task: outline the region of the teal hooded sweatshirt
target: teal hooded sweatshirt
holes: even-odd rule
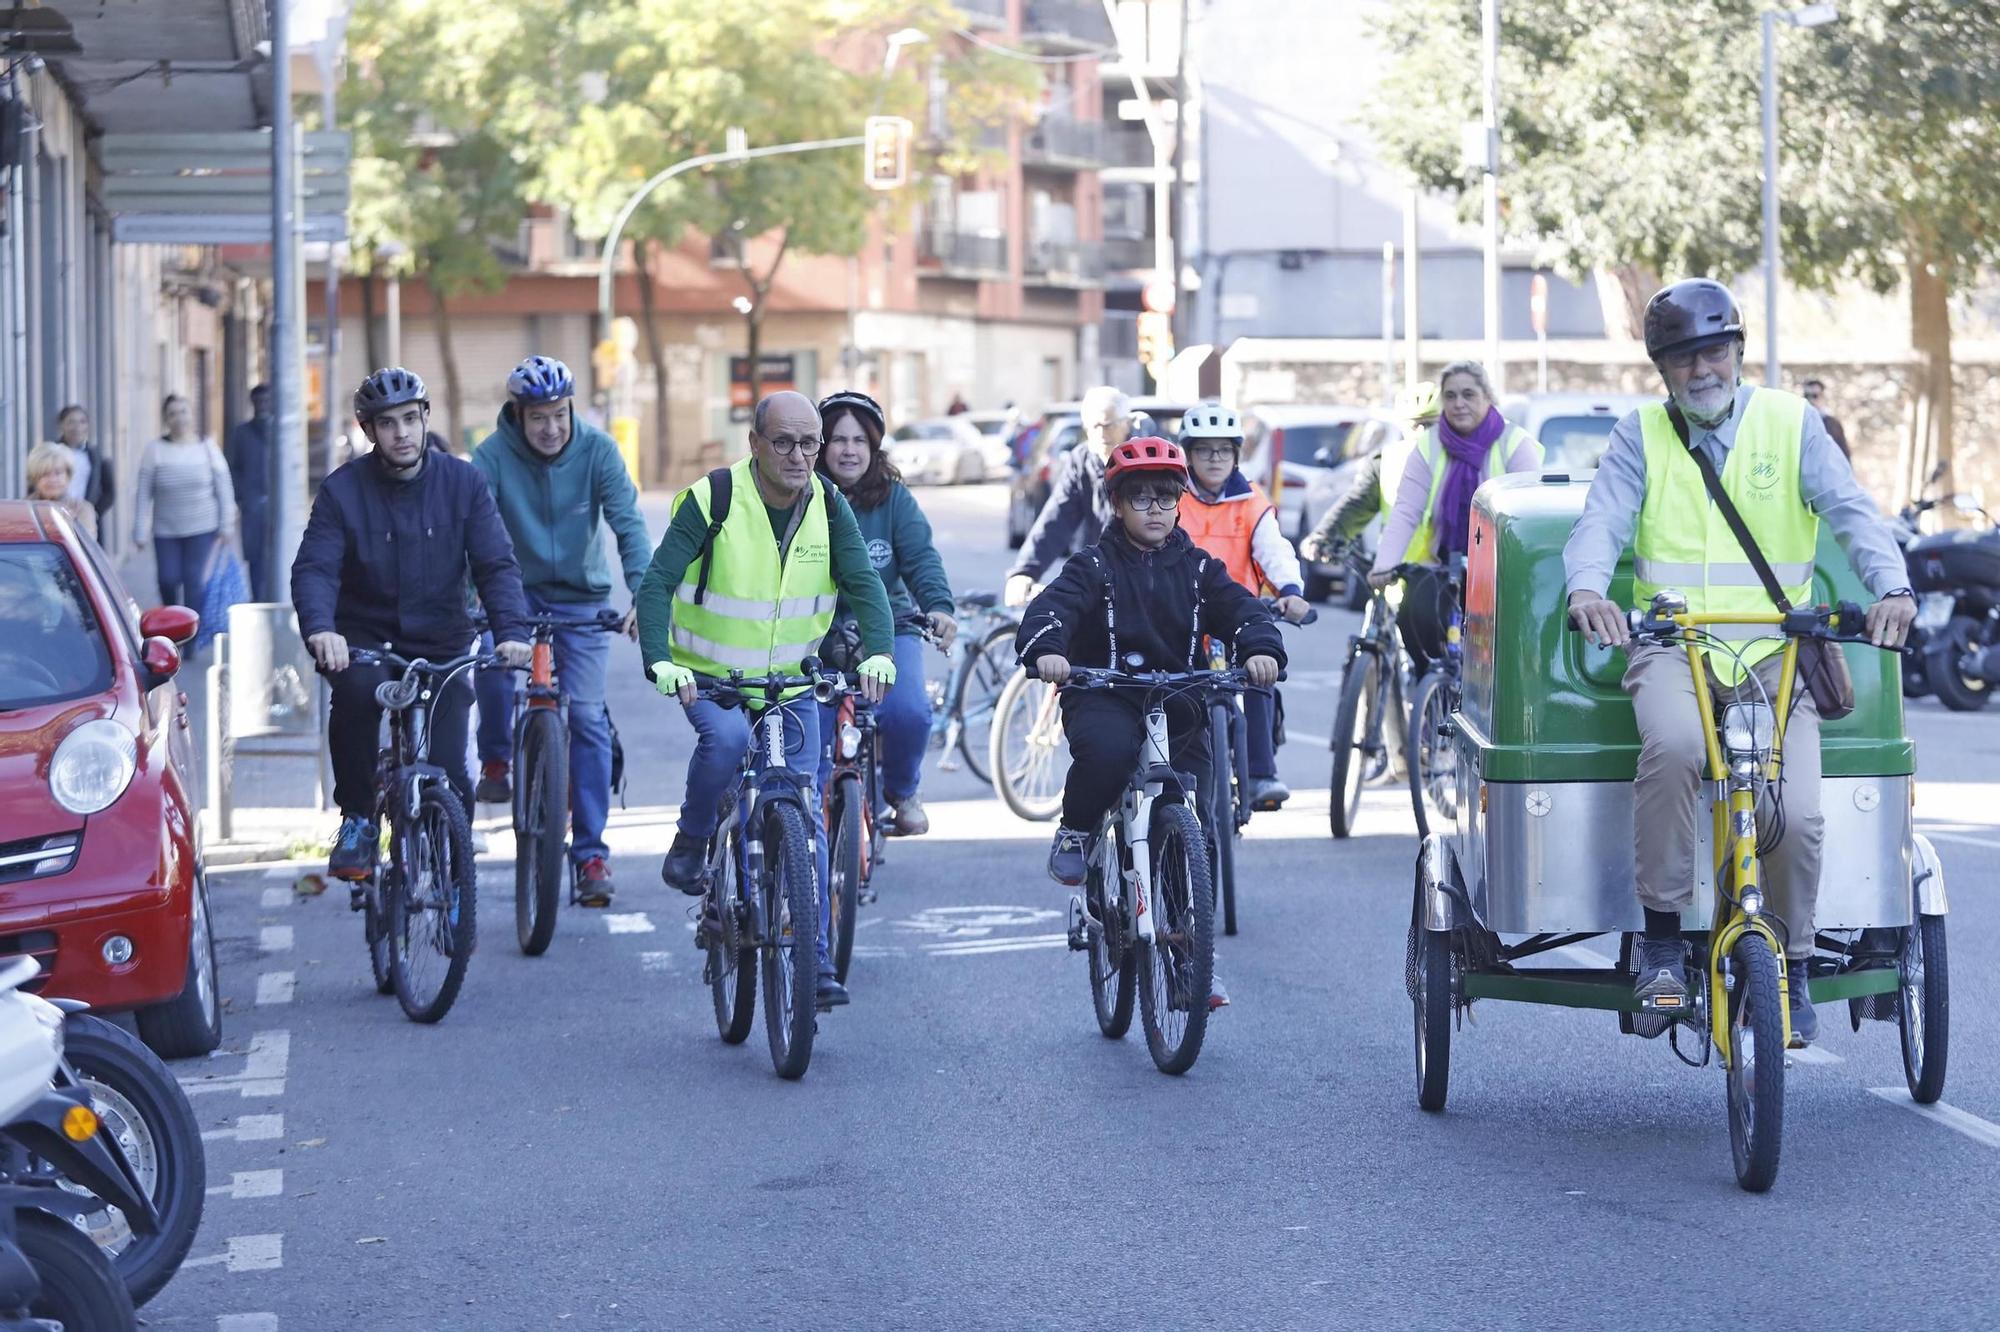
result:
[[[627,592],[636,594],[653,554],[637,496],[613,438],[571,413],[571,439],[553,459],[541,456],[526,441],[512,402],[502,407],[494,431],[476,449],[471,460],[488,482],[503,522],[512,540],[526,590],[554,603],[608,602],[613,588],[600,535],[600,521],[608,523],[615,534]]]

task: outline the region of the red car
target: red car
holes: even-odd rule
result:
[[[44,973],[27,988],[109,1010],[133,1010],[143,1039],[165,1058],[187,1057],[212,1051],[222,1036],[219,990],[195,812],[192,738],[185,697],[175,682],[182,646],[194,640],[199,616],[186,607],[168,606],[140,614],[103,551],[54,504],[0,500],[0,962],[23,953],[39,958]]]

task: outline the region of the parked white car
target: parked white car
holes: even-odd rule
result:
[[[1012,459],[1012,441],[1021,419],[1019,411],[1015,409],[973,410],[962,413],[955,419],[971,423],[980,431],[985,477],[992,478],[1009,471]]]
[[[1503,416],[1538,439],[1545,447],[1545,468],[1573,472],[1594,470],[1608,443],[1609,434],[1618,421],[1636,408],[1662,400],[1658,397],[1638,394],[1599,394],[1550,393],[1507,396],[1498,405]]]
[[[1396,437],[1399,429],[1392,416],[1382,409],[1361,406],[1292,404],[1259,406],[1244,413],[1245,444],[1244,473],[1270,491],[1273,459],[1280,462],[1282,482],[1275,495],[1282,530],[1296,546],[1347,491],[1362,463]],[[1321,599],[1345,580],[1345,571],[1335,565],[1305,564],[1307,598]]]
[[[908,484],[957,484],[983,482],[987,473],[985,439],[978,426],[963,415],[908,422],[892,431],[886,446],[889,458]]]

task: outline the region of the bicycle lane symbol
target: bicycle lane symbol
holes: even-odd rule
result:
[[[981,905],[977,906],[931,908],[891,923],[896,935],[914,939],[920,952],[929,956],[968,956],[1067,946],[1067,931],[1027,932],[1064,919],[1062,911],[1014,905]]]

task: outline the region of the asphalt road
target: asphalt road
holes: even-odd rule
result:
[[[1257,817],[1241,855],[1243,932],[1219,950],[1234,1004],[1216,1018],[1198,1066],[1183,1079],[1156,1073],[1137,1034],[1113,1043],[1096,1034],[1082,961],[1060,944],[1066,895],[1043,875],[1048,827],[1020,824],[964,773],[927,776],[935,833],[894,844],[860,934],[852,1007],[823,1018],[810,1073],[796,1085],[773,1076],[760,1028],[737,1049],[718,1042],[683,899],[656,880],[691,734],[675,709],[649,693],[631,645],[618,645],[611,703],[633,762],[632,810],[613,816],[619,899],[610,914],[568,910],[547,956],[524,959],[513,943],[510,863],[482,867],[481,947],[459,1005],[438,1027],[415,1027],[371,988],[358,920],[335,895],[295,900],[290,868],[217,874],[214,903],[230,1012],[226,1053],[180,1068],[208,1130],[213,1197],[193,1261],[146,1313],[151,1327],[245,1332],[305,1329],[1260,1327],[1992,1327],[1999,1318],[2000,1068],[1984,1017],[2000,999],[1989,963],[2000,934],[2000,720],[1910,706],[1923,777],[1919,808],[1950,866],[1954,1031],[1947,1120],[1908,1105],[1892,1025],[1849,1032],[1843,1008],[1822,1009],[1823,1043],[1789,1078],[1782,1178],[1767,1197],[1742,1195],[1731,1174],[1721,1073],[1682,1067],[1663,1043],[1620,1038],[1611,1016],[1484,1003],[1454,1044],[1449,1110],[1418,1111],[1402,970],[1415,836],[1401,792],[1370,793],[1358,837],[1337,845],[1326,835],[1326,736],[1350,616],[1332,612],[1300,636],[1287,696],[1294,739],[1280,761],[1298,796],[1283,815]],[[959,586],[998,586],[1000,489],[923,493]]]

